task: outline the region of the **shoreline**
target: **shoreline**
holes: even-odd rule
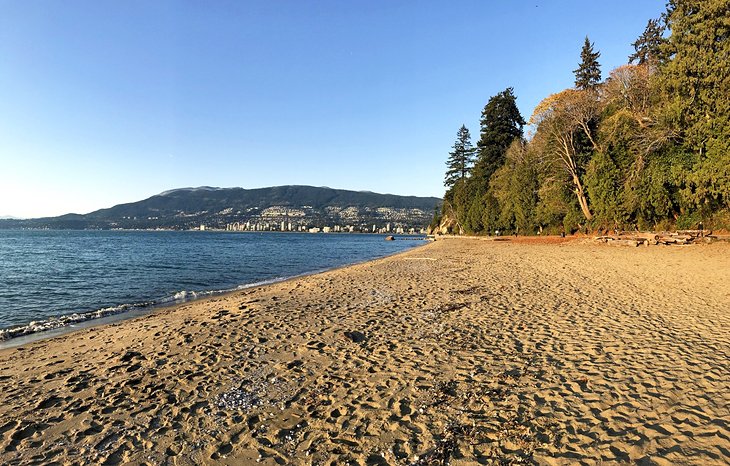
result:
[[[727,243],[677,248],[619,248],[576,241],[539,245],[462,238],[438,240],[397,254],[304,277],[164,308],[148,315],[0,351],[0,463],[213,464],[375,464],[423,466],[447,461],[453,465],[512,461],[554,465],[603,462],[658,464],[721,464],[730,460],[730,317],[729,270],[723,266],[730,251]]]
[[[0,351],[25,345],[34,342],[66,335],[74,332],[145,316],[166,308],[227,295],[254,288],[269,286],[274,284],[340,269],[401,254],[426,245],[419,246],[414,246],[408,249],[384,256],[354,262],[328,268],[320,269],[295,275],[265,280],[248,284],[242,284],[230,289],[205,290],[197,292],[192,291],[193,297],[177,299],[173,296],[164,298],[157,301],[153,300],[135,304],[122,304],[109,308],[111,312],[96,317],[92,316],[106,310],[107,308],[63,315],[56,317],[30,322],[24,325],[0,329]],[[33,323],[50,325],[48,328],[30,331],[16,336],[4,337],[4,332],[11,332],[28,327]],[[72,320],[75,316],[84,317],[80,320]],[[67,323],[56,324],[60,321],[67,321]],[[426,244],[431,241],[423,239]],[[178,293],[188,293],[186,290]]]

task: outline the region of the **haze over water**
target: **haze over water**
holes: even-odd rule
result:
[[[0,341],[3,337],[2,329],[26,325],[33,321],[41,321],[51,327],[58,325],[58,317],[79,314],[75,321],[117,313],[132,308],[185,300],[219,291],[300,275],[392,254],[422,244],[418,241],[384,241],[383,235],[337,234],[185,232],[177,231],[144,232],[120,231],[0,231]]]

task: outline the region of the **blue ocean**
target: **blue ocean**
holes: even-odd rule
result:
[[[385,241],[383,235],[358,234],[260,233],[239,233],[184,231],[26,231],[0,230],[0,340],[65,327],[73,327],[96,318],[129,315],[161,305],[174,303],[320,271],[389,255],[420,245],[421,241]]]

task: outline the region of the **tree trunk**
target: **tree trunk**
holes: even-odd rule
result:
[[[575,192],[577,196],[579,204],[584,215],[586,220],[590,221],[593,217],[589,209],[588,203],[580,180],[577,175],[573,174],[572,176],[575,187]]]

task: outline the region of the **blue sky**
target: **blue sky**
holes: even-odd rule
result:
[[[665,0],[563,1],[302,1],[44,1],[0,0],[0,214],[27,217],[87,212],[119,203],[139,200],[171,188],[201,185],[248,188],[289,184],[301,184],[411,195],[442,196],[445,161],[460,124],[466,124],[477,141],[480,112],[490,97],[512,85],[525,119],[543,97],[571,86],[584,36],[588,35],[600,52],[603,73],[624,63],[647,21],[663,12]]]

